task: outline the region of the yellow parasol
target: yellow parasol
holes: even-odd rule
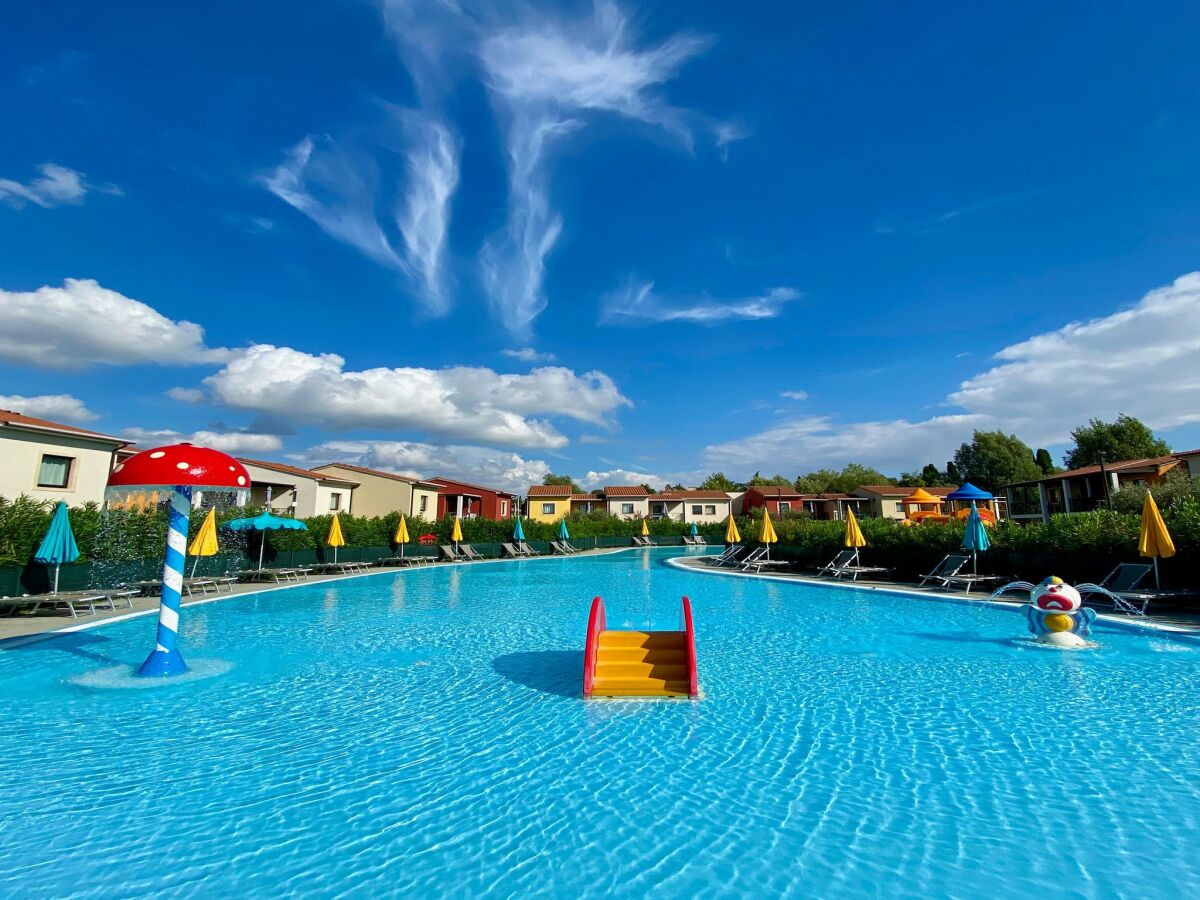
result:
[[[216,511],[214,507],[209,512],[192,542],[187,549],[188,554],[197,557],[193,565],[192,576],[194,577],[199,557],[216,555],[219,551],[219,547],[217,538]]]
[[[451,538],[455,545],[455,550],[457,551],[459,542],[463,540],[463,536],[462,532],[460,519],[456,516],[454,520],[454,524]]]
[[[764,514],[759,536],[759,541],[767,545],[767,557],[769,560],[770,544],[778,541],[776,533],[770,519],[769,512],[764,506]]]
[[[405,546],[410,540],[405,517],[401,515],[396,531],[393,537],[393,543],[399,546],[401,559],[403,558]]]
[[[1176,552],[1174,544],[1151,493],[1147,491],[1144,503],[1138,545],[1139,554],[1144,557],[1153,557],[1156,587],[1160,587],[1158,565],[1158,558],[1170,558]]]
[[[334,562],[337,563],[337,548],[345,545],[345,541],[340,524],[339,514],[335,514],[331,522],[330,529],[325,542],[325,544],[334,548]]]
[[[848,548],[852,548],[856,549],[867,546],[867,542],[855,515],[852,509],[847,509],[847,515],[844,539],[844,545]]]
[[[725,535],[725,542],[732,544],[740,543],[741,536],[734,518],[730,513],[727,522],[727,527]]]
[[[642,523],[641,534],[643,536],[649,536],[650,532],[649,531],[648,524],[647,520],[643,519]]]

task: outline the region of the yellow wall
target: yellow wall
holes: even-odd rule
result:
[[[566,516],[569,511],[570,502],[569,497],[531,497],[528,504],[529,512],[529,518],[534,521],[548,523],[553,523]],[[554,510],[551,514],[542,512],[544,503],[548,507],[552,504]]]

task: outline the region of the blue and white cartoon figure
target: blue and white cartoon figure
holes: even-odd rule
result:
[[[1087,640],[1091,623],[1097,618],[1094,610],[1083,607],[1080,592],[1057,577],[1048,577],[1031,591],[1030,604],[1025,608],[1029,630],[1038,642],[1062,648],[1081,648],[1090,646]]]

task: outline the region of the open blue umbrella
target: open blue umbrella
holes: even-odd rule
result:
[[[513,540],[519,543],[524,543],[526,539],[521,519],[518,516],[515,520],[515,524],[513,532]]]
[[[256,517],[232,520],[224,525],[226,529],[234,531],[255,531],[264,532],[272,530],[307,530],[307,526],[304,522],[291,518],[277,516],[265,511]],[[260,548],[258,568],[262,569],[263,554],[265,543],[265,533]]]
[[[73,562],[79,557],[80,553],[70,524],[66,502],[60,501],[56,507],[47,532],[33,559],[37,562],[55,566],[53,591],[57,593],[59,584],[59,575],[61,564]]]
[[[566,522],[565,519],[560,520],[560,525],[558,531],[558,536],[561,541],[570,541],[570,536]]]
[[[966,527],[962,544],[963,548],[972,551],[972,573],[977,575],[977,553],[987,551],[990,546],[990,540],[984,523],[978,511],[975,501],[972,500],[970,513],[966,521]]]

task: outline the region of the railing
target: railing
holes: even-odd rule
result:
[[[600,596],[596,596],[593,600],[590,612],[586,639],[583,678],[583,695],[586,699],[592,695],[599,645],[600,633],[606,629],[606,618],[604,602]]]
[[[690,600],[687,596],[683,596],[682,603],[683,629],[685,633],[685,649],[689,687],[689,697],[696,698],[699,694],[697,665],[694,628]]]

